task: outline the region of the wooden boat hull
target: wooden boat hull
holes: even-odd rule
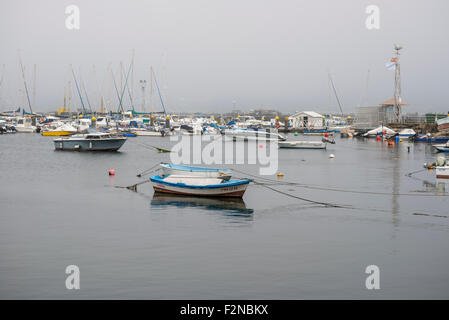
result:
[[[245,192],[250,181],[251,180],[237,180],[219,184],[207,185],[188,185],[181,183],[173,183],[164,181],[162,177],[158,176],[150,177],[150,180],[153,184],[154,191],[156,192],[173,194],[182,195],[186,195],[202,197],[232,197],[241,198]]]

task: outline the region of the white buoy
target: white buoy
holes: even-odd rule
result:
[[[335,158],[335,155],[334,154],[330,154],[329,157],[330,158]]]

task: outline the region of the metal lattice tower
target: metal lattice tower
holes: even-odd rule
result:
[[[401,84],[400,65],[399,58],[400,54],[399,52],[403,47],[400,45],[395,44],[395,48],[396,54],[395,58],[393,58],[395,63],[395,76],[394,97],[394,119],[396,123],[400,123],[401,121],[401,105],[402,101],[401,92]]]
[[[139,81],[141,86],[142,92],[142,112],[145,112],[145,90],[147,81],[145,80],[141,80]]]

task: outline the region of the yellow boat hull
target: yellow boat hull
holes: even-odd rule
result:
[[[41,133],[43,134],[41,135],[46,136],[66,136],[71,135],[74,133],[67,131],[45,131]]]

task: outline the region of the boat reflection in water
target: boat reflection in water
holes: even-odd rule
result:
[[[240,198],[215,198],[197,197],[178,195],[155,193],[151,202],[151,207],[173,207],[184,208],[188,207],[193,208],[197,208],[210,211],[220,211],[229,217],[240,217],[252,220],[252,214],[254,210],[247,208],[245,202]]]

